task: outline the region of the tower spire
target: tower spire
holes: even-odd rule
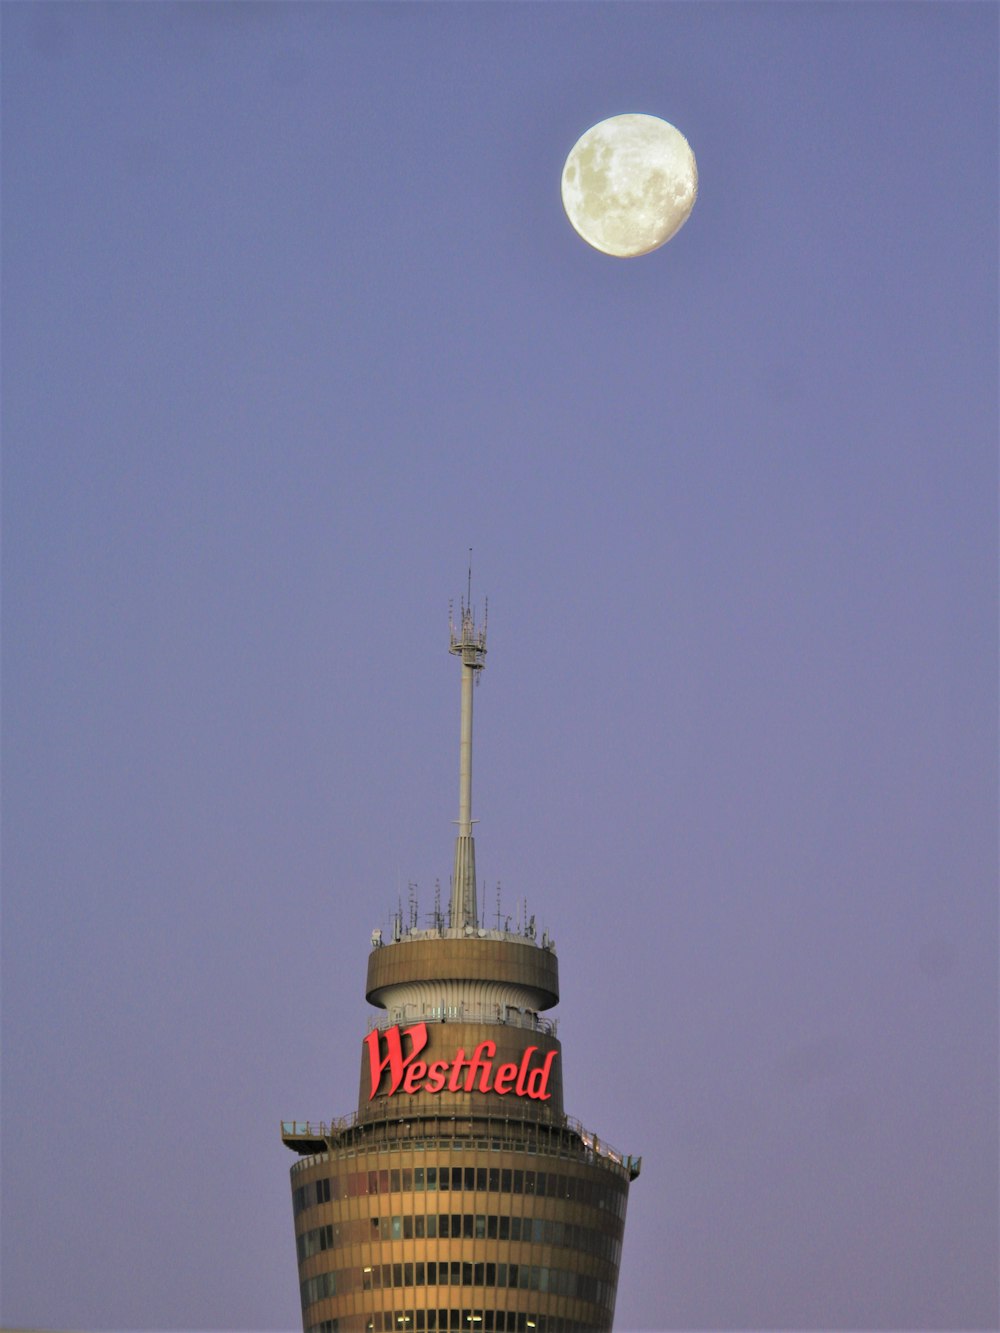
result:
[[[459,622],[456,626],[452,608],[450,615],[450,652],[461,659],[461,711],[458,833],[456,843],[450,917],[451,928],[460,930],[478,925],[475,855],[471,801],[472,773],[473,687],[485,665],[487,617],[485,612],[481,629],[476,627],[471,600],[471,549],[466,598],[461,599]]]

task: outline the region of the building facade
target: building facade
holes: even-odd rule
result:
[[[554,1022],[544,1015],[559,1001],[557,955],[547,935],[537,940],[533,918],[515,928],[487,929],[479,919],[471,806],[473,687],[485,663],[486,631],[476,627],[470,599],[451,628],[451,650],[462,662],[459,815],[450,906],[424,930],[396,918],[390,942],[374,932],[367,974],[367,1000],[383,1012],[363,1040],[357,1112],[335,1123],[282,1122],[282,1140],[299,1155],[290,1172],[304,1331],[308,1333],[432,1333],[456,1329],[484,1333],[595,1333],[612,1329],[629,1182],[638,1175],[641,1160],[623,1157],[564,1114],[561,1051]]]

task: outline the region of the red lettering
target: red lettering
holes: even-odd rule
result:
[[[449,1092],[456,1092],[460,1090],[460,1078],[461,1072],[466,1066],[466,1060],[464,1048],[459,1048],[455,1059],[451,1066],[452,1071],[447,1085]]]
[[[444,1091],[506,1095],[510,1092],[536,1100],[551,1100],[548,1084],[558,1050],[548,1051],[541,1064],[532,1066],[532,1059],[540,1048],[531,1045],[524,1050],[519,1063],[503,1063],[494,1071],[494,1061],[497,1051],[496,1042],[488,1039],[478,1043],[470,1059],[460,1047],[453,1061],[437,1060],[427,1063],[416,1058],[429,1043],[426,1023],[418,1023],[406,1029],[390,1028],[383,1034],[375,1029],[366,1036],[371,1084],[370,1100],[376,1096],[386,1075],[388,1084],[382,1094],[390,1097],[399,1091],[411,1095],[421,1092],[436,1094]]]
[[[531,1056],[539,1048],[532,1046],[526,1049],[522,1058],[515,1088],[516,1095],[523,1096],[526,1094],[526,1080]]]
[[[469,1064],[469,1071],[464,1084],[464,1091],[472,1091],[476,1073],[480,1071],[479,1090],[484,1093],[490,1091],[489,1078],[492,1071],[492,1058],[496,1053],[496,1043],[487,1039],[478,1045]],[[483,1061],[484,1054],[488,1056],[488,1060]]]
[[[529,1097],[533,1099],[546,1100],[550,1099],[551,1094],[546,1091],[550,1070],[556,1056],[557,1052],[554,1050],[549,1052],[544,1061],[542,1066],[536,1068],[530,1072],[527,1082],[527,1092]]]
[[[418,1085],[427,1073],[427,1064],[415,1059],[406,1070],[402,1086],[403,1091],[408,1094],[416,1093],[419,1089]]]
[[[427,1043],[427,1024],[419,1023],[401,1033],[399,1027],[394,1027],[385,1032],[386,1046],[386,1057],[380,1056],[380,1033],[375,1029],[364,1038],[369,1050],[369,1064],[371,1080],[370,1100],[376,1096],[384,1071],[388,1065],[390,1082],[386,1095],[393,1095],[400,1086],[406,1068]],[[409,1036],[412,1044],[410,1054],[404,1058],[402,1051],[402,1035]]]
[[[435,1061],[430,1064],[424,1091],[431,1093],[439,1093],[445,1088],[446,1077],[450,1062],[444,1061]]]
[[[493,1089],[496,1094],[503,1095],[510,1091],[518,1073],[518,1067],[515,1063],[501,1065],[497,1071]]]

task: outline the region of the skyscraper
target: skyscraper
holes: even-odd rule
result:
[[[358,1112],[332,1124],[282,1122],[282,1141],[300,1155],[290,1171],[304,1330],[308,1333],[433,1333],[458,1329],[478,1333],[595,1333],[612,1327],[629,1182],[639,1174],[640,1159],[624,1158],[564,1113],[560,1051],[555,1022],[543,1015],[559,1001],[555,947],[545,933],[538,940],[533,919],[488,930],[478,914],[471,796],[473,687],[486,662],[486,625],[476,626],[470,585],[450,634],[450,650],[461,662],[459,817],[449,911],[436,908],[426,929],[398,912],[388,941],[373,932],[367,972],[366,999],[384,1012],[363,1039]]]

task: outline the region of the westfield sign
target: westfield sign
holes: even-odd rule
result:
[[[488,1039],[480,1043],[468,1058],[463,1047],[459,1048],[453,1060],[423,1061],[417,1058],[428,1042],[427,1024],[420,1023],[403,1030],[395,1026],[382,1034],[373,1030],[364,1039],[368,1052],[371,1087],[369,1101],[376,1096],[384,1074],[388,1071],[389,1085],[384,1091],[387,1096],[402,1093],[480,1092],[548,1100],[551,1096],[547,1089],[551,1069],[557,1054],[555,1050],[548,1052],[540,1064],[532,1065],[532,1057],[540,1049],[532,1045],[525,1049],[519,1063],[503,1063],[495,1068],[496,1043]],[[403,1040],[407,1036],[410,1040],[409,1054],[403,1054]]]

